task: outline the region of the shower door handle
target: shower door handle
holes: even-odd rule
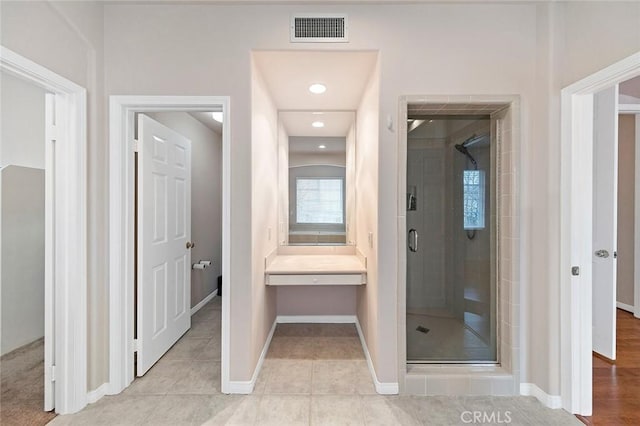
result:
[[[408,237],[408,246],[410,251],[413,252],[417,252],[418,250],[418,232],[414,229],[413,228],[409,230]]]

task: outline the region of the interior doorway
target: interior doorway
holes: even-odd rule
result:
[[[0,45],[0,76],[2,80],[2,164],[2,250],[2,351],[3,415],[10,414],[5,398],[12,395],[4,386],[11,382],[6,375],[26,373],[35,390],[32,398],[36,408],[33,419],[41,417],[42,412],[73,413],[86,406],[87,388],[86,361],[86,291],[86,219],[86,91],[81,87]],[[26,376],[15,380],[21,390],[27,385]],[[29,367],[23,371],[25,357]]]
[[[112,230],[119,230],[117,239],[111,238],[112,264],[110,335],[111,393],[118,393],[131,384],[135,376],[141,376],[167,352],[168,359],[179,357],[185,346],[179,342],[193,337],[188,346],[197,343],[220,353],[215,375],[222,378],[222,391],[228,378],[228,297],[221,300],[217,316],[218,342],[195,341],[213,336],[197,336],[195,317],[214,310],[215,302],[211,302],[217,291],[218,276],[222,277],[223,294],[228,291],[229,243],[229,133],[227,124],[217,126],[218,157],[208,157],[195,148],[208,145],[197,140],[202,134],[213,133],[201,120],[213,121],[213,112],[223,124],[229,121],[228,98],[208,97],[111,97],[111,144],[112,166],[123,171],[121,175],[112,176],[111,196],[122,203],[112,203]],[[148,255],[156,242],[170,241],[175,253],[157,262],[151,261],[146,265],[142,258]],[[210,190],[215,184],[218,188],[219,200],[195,193]],[[215,212],[196,215],[203,203],[213,203]],[[217,241],[204,237],[213,228],[219,229]],[[207,171],[216,176],[217,184],[205,177]],[[200,229],[196,232],[191,226],[200,222]],[[183,174],[193,165],[192,175]],[[196,252],[209,246],[215,246],[208,251]],[[195,322],[189,331],[192,313]],[[166,331],[165,337],[153,340]],[[188,142],[177,141],[180,136]],[[153,170],[154,161],[159,168]]]
[[[636,53],[562,90],[561,177],[561,321],[563,338],[561,342],[561,392],[563,409],[586,417],[592,415],[593,391],[592,351],[594,347],[595,331],[591,327],[602,322],[594,322],[594,303],[599,303],[600,291],[607,292],[607,318],[612,322],[607,327],[607,346],[615,349],[615,324],[616,318],[615,275],[609,274],[608,286],[597,286],[598,273],[593,258],[611,258],[615,253],[616,247],[594,247],[594,235],[597,227],[594,194],[603,190],[597,188],[601,181],[595,179],[594,155],[600,155],[594,142],[600,130],[594,110],[598,94],[640,74],[640,53]],[[615,239],[616,229],[612,228],[606,235]],[[612,167],[603,167],[607,174],[611,175]],[[610,201],[602,204],[611,206]]]
[[[487,114],[465,115],[427,115],[416,110],[408,117],[407,192],[407,361],[413,363],[497,363],[497,320],[496,203],[497,199],[496,166],[497,146],[491,132],[491,117]]]
[[[204,324],[197,323],[204,333],[191,330],[191,317],[217,295],[217,277],[221,275],[221,239],[222,187],[221,183],[222,127],[220,112],[212,111],[194,112],[166,112],[136,113],[136,225],[135,255],[136,264],[134,329],[136,376],[142,376],[162,358],[199,361],[198,349],[218,348],[217,354],[209,359],[220,360],[220,317],[212,315],[210,329]],[[186,345],[192,348],[192,354],[184,353],[177,347],[170,350],[188,332]]]
[[[520,388],[520,377],[513,372],[520,359],[519,343],[520,329],[511,325],[520,315],[520,302],[514,295],[520,295],[520,265],[510,259],[520,259],[520,222],[527,219],[521,218],[518,163],[520,154],[519,133],[519,98],[515,96],[422,96],[406,96],[400,99],[398,192],[406,195],[398,199],[398,215],[401,232],[398,243],[398,283],[398,341],[400,381],[400,392],[408,392],[409,383],[421,383],[422,395],[447,384],[447,378],[439,375],[439,369],[427,364],[460,364],[457,368],[466,384],[468,375],[486,374],[487,383],[496,379],[492,372],[501,371],[512,392]],[[438,154],[422,156],[433,161],[418,168],[417,178],[424,179],[441,171],[441,179],[447,180],[445,169],[457,170],[460,176],[449,176],[453,197],[444,197],[438,183],[431,182],[429,191],[419,191],[417,183],[411,183],[410,162],[422,157],[411,150],[410,129],[449,119],[459,119],[458,124],[463,123],[457,134],[440,142],[442,154],[459,163],[455,167],[445,164],[437,165]],[[452,280],[453,285],[447,286],[445,280],[435,280],[441,291],[420,295],[415,293],[437,277],[419,274],[416,282],[411,282],[412,264],[408,257],[424,250],[432,272],[435,264],[442,265],[441,271],[447,271],[446,257],[432,253],[447,244],[440,241],[448,225],[455,226],[462,247],[486,239],[482,253],[458,249],[465,267],[450,265],[452,271],[466,271]],[[458,345],[447,353],[438,353],[437,345],[450,337],[447,331],[440,332],[439,338],[426,341],[432,328],[410,322],[410,316],[417,313],[432,315],[439,304],[451,311],[455,321],[449,321],[458,331]],[[432,228],[425,231],[423,237],[418,236],[420,223],[420,208],[424,214],[435,207],[440,213],[440,229],[436,231],[437,219],[427,221]],[[416,356],[416,347],[412,347],[410,332],[423,338],[425,346],[436,347],[431,358]],[[482,200],[485,205],[485,228],[481,227],[479,213]],[[477,343],[465,353],[465,334]],[[423,148],[439,148],[433,141],[422,141]],[[465,224],[464,202],[469,200],[468,217]],[[467,183],[471,186],[466,200],[464,194]],[[484,186],[481,182],[480,169],[484,170]],[[464,179],[465,169],[469,171],[466,184]],[[451,310],[447,305],[447,296],[451,302]]]

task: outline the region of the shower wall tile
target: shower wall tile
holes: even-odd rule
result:
[[[417,376],[418,375],[409,375],[409,374],[405,376],[405,390],[407,394],[420,395],[426,395],[426,377],[421,375]]]
[[[448,394],[447,388],[447,384],[448,376],[426,376],[426,395],[444,395]]]
[[[472,395],[490,395],[492,391],[492,383],[493,379],[489,377],[469,377],[469,383],[468,390],[467,394]]]
[[[492,387],[492,395],[499,396],[512,395],[516,394],[515,384],[512,377],[498,377],[493,380]]]

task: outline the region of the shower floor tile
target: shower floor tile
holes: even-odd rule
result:
[[[441,361],[493,361],[495,356],[489,345],[468,328],[462,321],[456,318],[415,314],[407,314],[407,359],[412,360]],[[429,332],[419,331],[419,327]]]

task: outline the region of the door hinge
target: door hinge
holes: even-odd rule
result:
[[[579,266],[574,266],[571,268],[571,272],[573,276],[579,276],[580,274],[580,270]]]
[[[56,381],[56,366],[54,365],[53,364],[50,368],[50,381]]]
[[[139,351],[139,343],[138,339],[134,339],[133,343],[134,353]]]
[[[133,146],[134,152],[139,152],[139,141],[136,139],[134,139],[133,142]]]

